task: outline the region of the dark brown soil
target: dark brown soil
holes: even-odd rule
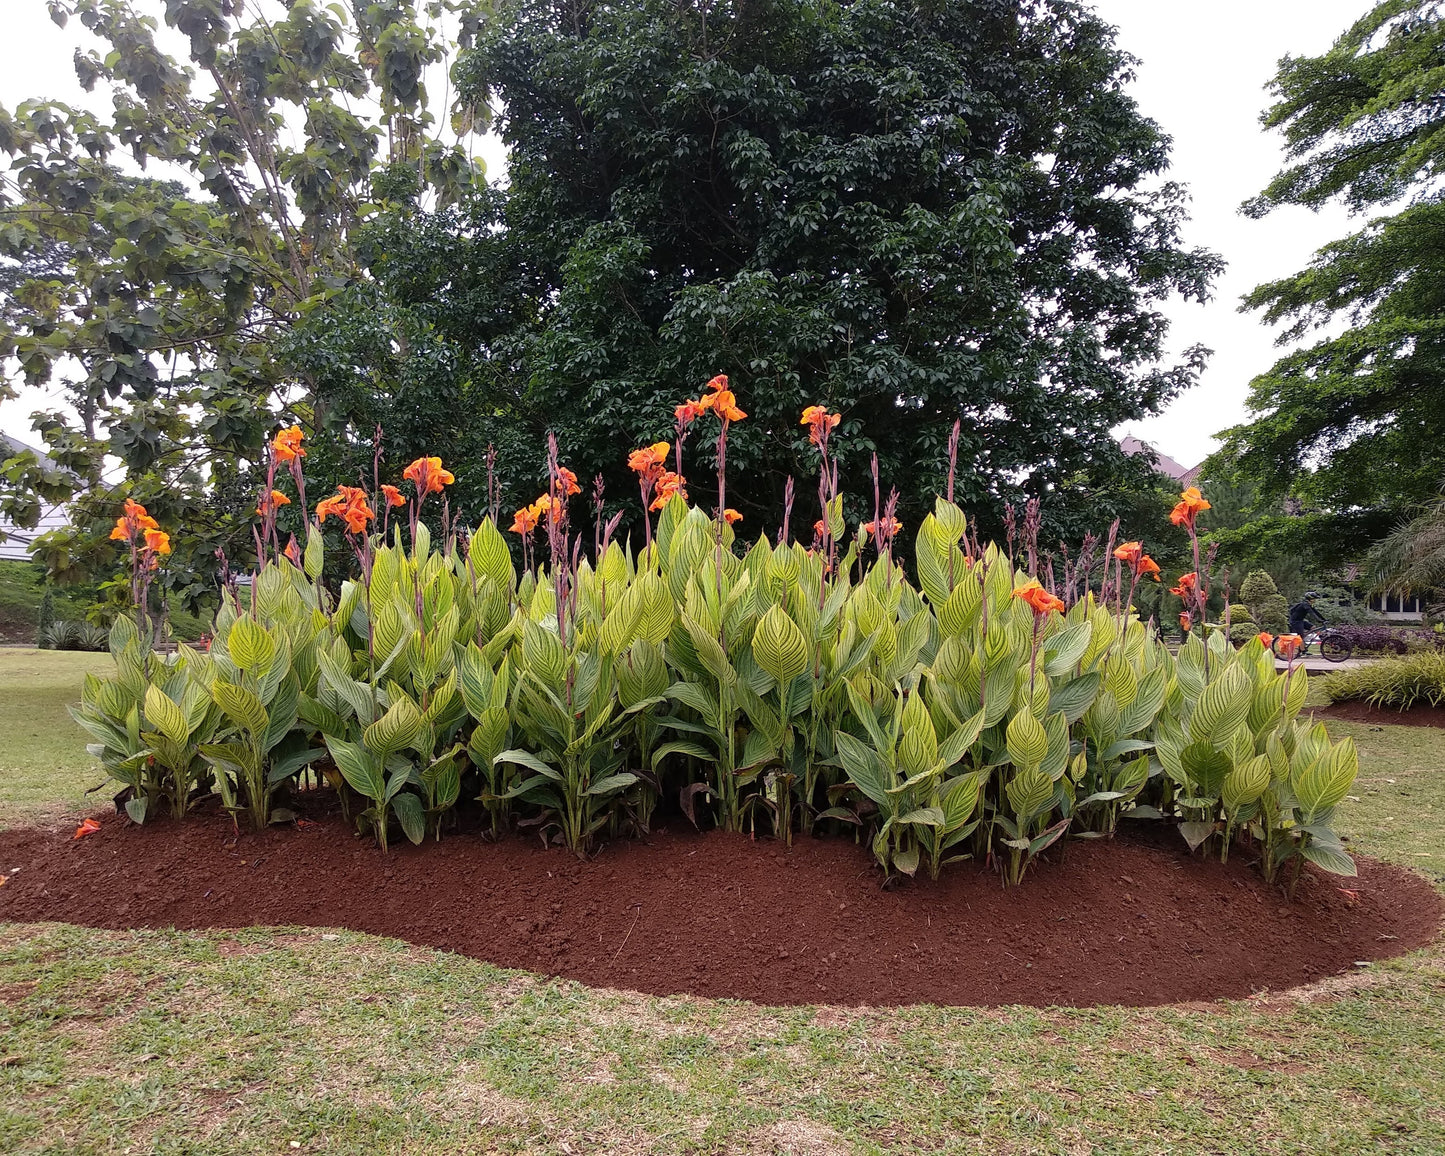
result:
[[[1403,711],[1391,708],[1380,709],[1360,701],[1342,701],[1321,707],[1312,708],[1315,717],[1375,725],[1394,725],[1436,727],[1445,727],[1445,706],[1418,705]]]
[[[395,937],[517,968],[648,993],[735,997],[767,1003],[1034,1005],[1155,1004],[1247,995],[1311,982],[1428,943],[1438,931],[1445,904],[1425,880],[1402,869],[1362,859],[1358,881],[1337,880],[1307,869],[1293,904],[1265,883],[1240,852],[1226,865],[1189,857],[1173,832],[1069,843],[1065,862],[1046,863],[1010,892],[975,864],[955,864],[937,884],[923,880],[884,892],[866,850],[845,840],[798,840],[792,848],[743,836],[673,832],[609,846],[589,862],[515,838],[493,843],[465,834],[383,855],[334,818],[237,838],[227,819],[204,813],[179,826],[163,821],[138,829],[117,815],[103,815],[101,832],[76,842],[72,829],[0,831],[0,921],[57,920],[105,928],[170,927],[189,929],[271,925],[340,926]]]

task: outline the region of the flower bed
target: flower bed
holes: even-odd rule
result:
[[[163,809],[178,817],[214,787],[225,807],[257,828],[294,815],[288,799],[299,781],[324,777],[339,790],[348,816],[385,848],[395,828],[413,842],[443,836],[463,795],[481,802],[493,833],[527,826],[582,854],[602,836],[647,831],[660,799],[676,799],[689,816],[727,831],[862,832],[886,878],[929,872],[969,855],[1016,884],[1042,852],[1066,836],[1109,836],[1121,818],[1168,819],[1191,846],[1225,858],[1240,836],[1254,841],[1266,877],[1296,879],[1305,861],[1346,876],[1355,870],[1330,824],[1357,771],[1354,747],[1298,720],[1307,678],[1292,667],[1281,674],[1258,640],[1235,651],[1224,637],[1193,638],[1174,655],[1130,607],[1134,585],[1158,573],[1139,543],[1108,544],[1100,589],[1082,564],[1052,590],[1028,567],[970,534],[965,512],[944,496],[916,530],[916,585],[891,556],[899,525],[891,499],[849,534],[828,442],[837,417],[815,406],[802,417],[820,458],[819,517],[810,544],[762,536],[744,545],[725,497],[728,425],[746,417],[722,377],[678,408],[675,438],[632,455],[648,525],[642,551],[623,548],[599,514],[587,558],[569,513],[580,487],[551,444],[548,491],[515,515],[524,564],[517,568],[495,517],[435,545],[422,510],[452,480],[438,459],[419,459],[404,472],[412,491],[343,489],[307,515],[300,430],[282,431],[258,508],[261,566],[246,595],[225,595],[209,653],[183,647],[172,662],[157,659],[136,624],[122,619],[111,634],[117,677],[88,680],[78,717],[140,822]],[[689,504],[681,468],[687,435],[697,422],[717,421],[715,516]],[[127,508],[116,529],[132,545],[138,605],[162,543],[141,507]],[[1193,523],[1209,502],[1190,488],[1172,513],[1195,541],[1195,570],[1177,583],[1202,622],[1209,581]],[[338,517],[355,560],[354,575],[333,592],[321,584],[325,520]],[[279,466],[289,469],[309,534],[282,547],[276,528]]]

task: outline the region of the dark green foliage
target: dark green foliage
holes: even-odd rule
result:
[[[1229,611],[1231,621],[1236,623],[1239,622],[1251,623],[1253,619],[1252,613],[1247,605],[1241,604],[1230,604]]]
[[[37,646],[43,649],[48,648],[47,641],[47,633],[55,620],[53,592],[47,583],[37,615]]]
[[[1260,216],[1283,204],[1315,207],[1336,199],[1360,213],[1405,202],[1397,211],[1322,249],[1307,270],[1256,289],[1245,301],[1271,323],[1288,322],[1279,340],[1292,344],[1318,328],[1347,318],[1350,328],[1283,358],[1253,383],[1250,404],[1255,419],[1228,431],[1222,454],[1270,495],[1293,494],[1314,517],[1291,530],[1315,549],[1357,554],[1387,531],[1391,519],[1434,495],[1445,473],[1445,210],[1437,177],[1445,134],[1445,105],[1440,100],[1439,64],[1445,45],[1445,16],[1436,0],[1385,0],[1356,23],[1320,57],[1284,58],[1272,86],[1278,102],[1265,115],[1265,124],[1282,130],[1292,162],[1246,210]]]
[[[555,428],[580,473],[604,472],[614,494],[631,492],[620,450],[666,435],[678,395],[725,371],[751,417],[735,431],[729,458],[751,476],[745,524],[763,531],[776,524],[788,475],[799,479],[802,516],[817,516],[808,496],[816,460],[797,421],[803,406],[820,402],[845,416],[836,438],[851,513],[872,512],[868,457],[877,450],[884,486],[899,485],[904,523],[916,523],[941,480],[951,422],[963,420],[957,498],[996,524],[1004,498],[1054,491],[1046,513],[1074,538],[1153,484],[1146,463],[1125,460],[1109,433],[1119,422],[1156,410],[1194,379],[1202,352],[1173,367],[1160,363],[1165,324],[1152,303],[1173,292],[1203,298],[1218,261],[1179,243],[1184,191],[1155,179],[1167,164],[1167,139],[1121,90],[1128,67],[1107,26],[1075,3],[957,0],[926,6],[781,2],[696,9],[650,0],[559,20],[555,6],[522,0],[461,65],[462,91],[499,97],[512,181],[504,218],[538,306],[535,323],[502,347],[522,359],[529,406]],[[707,471],[707,456],[684,464],[695,479]]]

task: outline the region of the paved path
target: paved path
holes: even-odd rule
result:
[[[1334,671],[1360,668],[1368,664],[1371,659],[1352,657],[1338,663],[1316,656],[1311,656],[1296,662],[1295,669],[1304,669],[1310,674],[1324,674]],[[1287,670],[1287,663],[1276,658],[1276,669],[1281,672]]]

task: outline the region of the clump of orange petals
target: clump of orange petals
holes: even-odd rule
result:
[[[1146,576],[1152,576],[1159,582],[1160,568],[1148,554],[1144,552],[1141,541],[1125,542],[1114,550],[1113,556],[1131,567],[1133,575],[1136,579]]]
[[[743,514],[732,508],[728,508],[724,510],[724,520],[731,525],[743,520]]]
[[[1192,628],[1192,615],[1187,611],[1179,613],[1179,623],[1182,630],[1188,633]]]
[[[870,536],[896,536],[903,528],[902,522],[896,518],[884,516],[876,520],[863,523],[862,530]]]
[[[167,532],[157,529],[147,529],[144,533],[144,547],[147,552],[156,555],[167,555],[171,553],[170,537]]]
[[[1036,615],[1042,615],[1052,611],[1062,612],[1066,608],[1064,602],[1046,590],[1037,579],[1030,579],[1028,583],[1014,591],[1013,596],[1022,600],[1030,606]]]
[[[454,474],[443,468],[441,457],[420,457],[407,466],[403,473],[405,479],[413,482],[419,494],[440,493],[446,485],[452,484],[455,480]]]
[[[530,534],[535,530],[539,520],[540,513],[534,504],[519,509],[515,512],[513,521],[509,529],[512,532],[522,535]]]
[[[1177,526],[1183,526],[1192,531],[1195,525],[1195,519],[1199,513],[1212,508],[1211,503],[1204,499],[1199,489],[1195,487],[1188,487],[1181,494],[1181,500],[1173,508],[1170,515],[1171,522]]]
[[[656,480],[655,497],[649,509],[656,511],[663,509],[674,497],[680,496],[686,501],[686,479],[680,474],[673,471],[663,471]]]
[[[699,414],[711,410],[725,423],[741,420],[747,417],[746,413],[737,407],[735,395],[728,387],[728,379],[726,375],[717,375],[706,384],[707,393],[698,401],[685,403],[684,405],[693,406]]]
[[[327,517],[333,515],[341,517],[351,534],[365,533],[368,522],[375,519],[375,513],[368,504],[366,492],[360,487],[338,486],[337,494],[318,503],[316,510],[318,522],[324,523]]]
[[[1267,651],[1271,648],[1275,640],[1275,636],[1267,632],[1260,632],[1256,637]]]
[[[799,424],[810,426],[809,440],[813,445],[821,447],[823,438],[841,423],[841,414],[830,414],[825,407],[814,405],[805,408]]]
[[[386,503],[392,507],[398,507],[406,505],[408,500],[396,486],[385,484],[381,487]]]
[[[708,407],[700,400],[688,400],[674,407],[674,414],[678,425],[684,429],[705,412]]]
[[[87,818],[77,827],[72,840],[78,840],[100,832],[101,826],[99,822],[92,818]]]
[[[124,512],[118,519],[109,536],[111,540],[125,541],[133,543],[138,535],[145,531],[158,529],[158,522],[147,513],[145,506],[127,498],[124,503]]]
[[[557,478],[554,484],[554,488],[561,491],[561,496],[573,496],[581,493],[581,488],[575,473],[568,468],[559,466],[557,470]]]
[[[301,445],[304,435],[299,425],[279,430],[272,443],[272,449],[277,460],[281,462],[292,462],[298,458],[306,456],[306,451]]]
[[[1170,592],[1180,598],[1186,598],[1193,595],[1198,579],[1198,575],[1192,572],[1181,575],[1178,585],[1170,588]]]
[[[655,479],[662,471],[671,448],[669,442],[658,442],[631,452],[628,458],[628,467],[643,478]]]
[[[263,517],[272,515],[282,506],[291,504],[291,499],[284,492],[273,489],[263,495],[256,509],[256,513]]]

